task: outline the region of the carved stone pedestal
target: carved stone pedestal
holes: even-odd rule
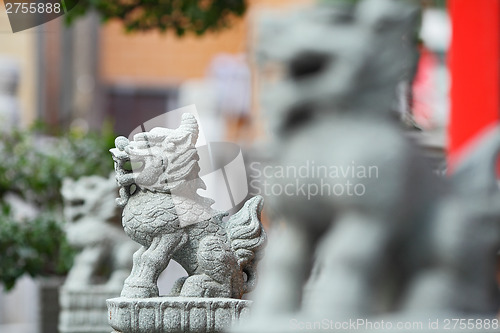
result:
[[[110,328],[107,313],[106,300],[110,298],[115,297],[120,294],[120,290],[113,290],[104,286],[89,286],[78,290],[62,288],[60,294],[61,311],[59,321],[59,333],[110,333]]]
[[[248,314],[251,301],[225,298],[201,298],[179,297],[159,297],[144,299],[136,299],[120,297],[107,300],[109,315],[109,323],[116,333],[151,333],[156,332],[160,333],[189,332],[220,332]]]

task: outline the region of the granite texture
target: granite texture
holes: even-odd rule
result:
[[[93,286],[85,289],[77,290],[69,290],[63,288],[60,292],[60,301],[61,311],[59,315],[59,332],[64,333],[109,333],[110,327],[108,320],[106,301],[107,299],[115,297],[119,295],[120,289],[114,290],[104,286]]]
[[[133,266],[130,276],[126,279],[119,299],[108,300],[111,325],[119,332],[219,332],[239,317],[241,312],[249,307],[249,301],[238,300],[245,294],[253,290],[257,279],[257,265],[262,256],[266,240],[266,234],[260,220],[260,214],[263,207],[263,198],[259,196],[249,199],[238,212],[226,219],[227,213],[212,209],[213,200],[199,195],[197,191],[206,187],[199,175],[199,157],[195,146],[199,131],[196,119],[192,114],[184,113],[178,129],[155,128],[148,132],[136,134],[131,141],[124,137],[118,137],[115,141],[116,148],[110,150],[115,163],[116,179],[120,187],[120,196],[116,203],[123,208],[122,223],[126,234],[142,246],[133,256]],[[168,297],[159,297],[157,282],[159,275],[167,266],[170,260],[174,260],[184,268],[189,275],[176,281]]]
[[[109,312],[109,322],[115,332],[128,332],[135,333],[144,332],[157,333],[196,332],[220,332],[241,318],[248,316],[251,301],[222,298],[202,298],[180,297],[159,297],[144,299],[128,298],[120,297],[107,300]]]
[[[228,214],[211,209],[214,200],[199,195],[197,191],[206,187],[199,175],[198,155],[195,146],[198,135],[198,125],[194,115],[185,113],[178,129],[155,128],[148,132],[136,134],[131,142],[123,137],[116,138],[116,148],[110,149],[115,162],[116,178],[120,186],[120,197],[116,202],[123,208],[122,223],[127,236],[143,246],[134,254],[132,272],[125,282],[121,296],[135,298],[159,297],[157,283],[159,275],[173,258],[188,272],[188,277],[179,279],[172,289],[171,295],[198,297],[220,297],[239,298],[254,288],[256,280],[256,267],[265,244],[266,234],[260,222],[260,215],[263,205],[263,198],[259,196],[249,199],[240,210],[226,221],[222,219]]]

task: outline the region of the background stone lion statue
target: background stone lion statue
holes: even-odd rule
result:
[[[116,210],[114,198],[117,192],[117,188],[114,177],[108,178],[97,176],[87,176],[77,180],[65,179],[61,191],[64,201],[64,214],[66,222],[65,229],[68,241],[71,245],[79,250],[65,283],[65,287],[76,287],[80,289],[86,285],[105,284],[112,289],[120,289],[125,279],[130,272],[132,265],[131,255],[138,247],[129,240],[119,225],[112,220],[116,218]]]

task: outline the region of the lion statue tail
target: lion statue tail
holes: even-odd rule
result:
[[[228,220],[226,226],[226,230],[230,241],[231,247],[236,256],[239,266],[246,275],[244,289],[244,293],[248,293],[255,288],[257,280],[256,270],[258,261],[262,258],[267,237],[264,229],[260,221],[260,217],[263,206],[263,198],[260,196],[255,196],[246,202],[243,207]]]

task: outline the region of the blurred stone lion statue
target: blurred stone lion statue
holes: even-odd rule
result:
[[[78,249],[73,266],[69,273],[65,283],[65,287],[80,287],[88,285],[104,284],[111,289],[121,289],[123,282],[130,272],[132,265],[132,254],[137,250],[137,246],[130,241],[119,224],[115,223],[117,215],[115,203],[115,196],[117,192],[117,186],[114,177],[105,178],[98,176],[87,176],[76,180],[64,179],[61,191],[64,201],[64,216],[66,221],[65,230],[69,244]]]

